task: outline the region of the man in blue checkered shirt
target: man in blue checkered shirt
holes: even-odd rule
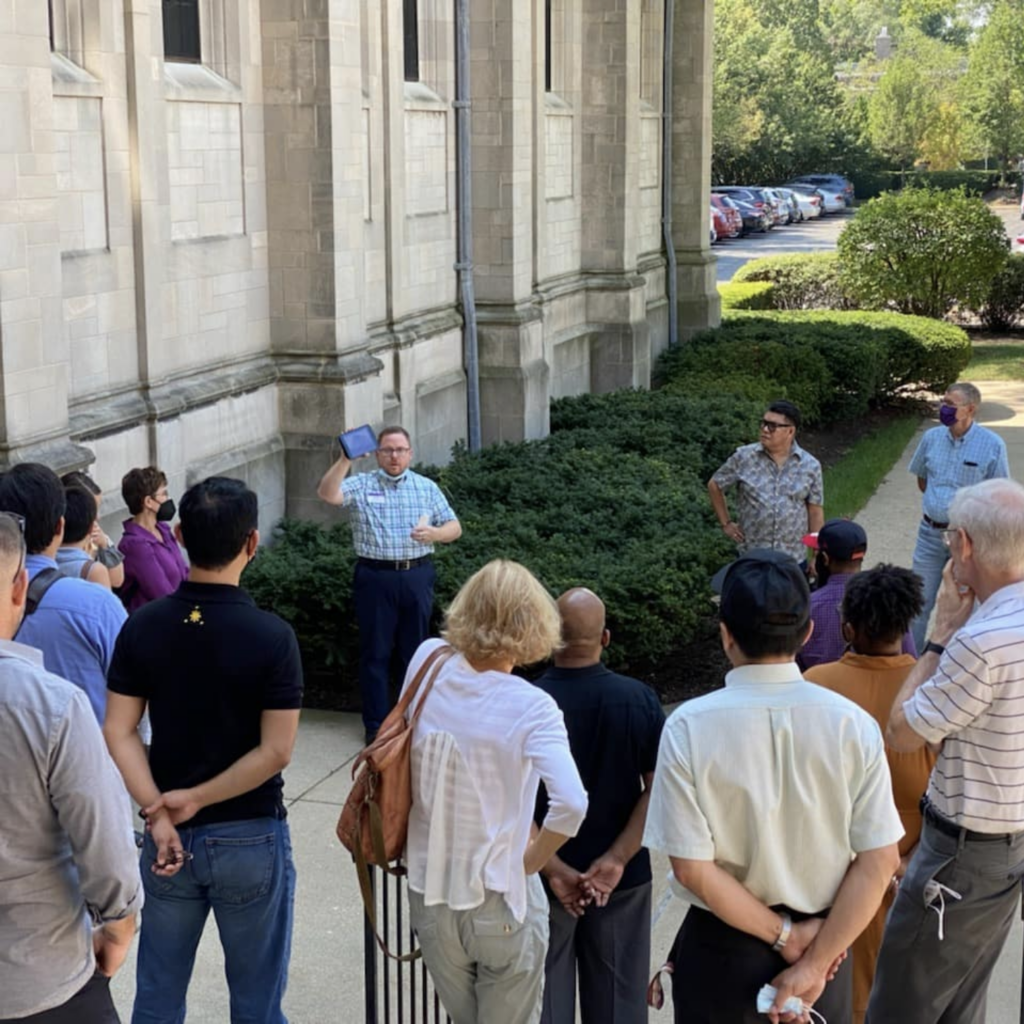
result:
[[[378,435],[377,470],[346,478],[352,463],[343,452],[323,477],[318,488],[318,496],[327,503],[348,509],[357,559],[354,580],[354,595],[360,635],[359,679],[367,744],[371,742],[390,708],[389,671],[393,654],[397,654],[399,671],[403,676],[412,654],[429,633],[435,575],[432,559],[434,544],[454,542],[461,534],[461,526],[445,496],[434,482],[410,470],[412,448],[409,434],[401,427],[387,427]]]
[[[928,625],[949,552],[943,541],[943,531],[948,528],[949,506],[958,489],[989,479],[1009,477],[1006,447],[1001,437],[976,423],[975,418],[982,398],[979,389],[968,382],[959,382],[950,386],[943,398],[939,413],[941,425],[928,430],[923,436],[909,466],[909,471],[917,476],[919,489],[923,494],[922,509],[912,567],[923,580],[925,604],[921,613],[911,627],[917,652],[924,650]]]

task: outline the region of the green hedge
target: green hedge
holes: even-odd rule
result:
[[[942,391],[960,375],[970,358],[970,343],[964,330],[941,322],[898,314],[826,311],[734,312],[723,318],[722,328],[697,334],[690,343],[663,354],[656,368],[656,377],[670,392],[693,392],[695,383],[711,378],[762,378],[776,394],[790,399],[800,407],[808,424],[827,423],[862,414],[872,405],[884,403],[905,392]]]
[[[904,175],[897,170],[860,173],[853,180],[858,201],[877,197],[884,192],[897,191],[908,185],[944,190],[954,190],[962,186],[970,193],[981,195],[1000,185],[1000,173],[996,170],[969,169],[948,171],[911,171]],[[1006,176],[1008,183],[1015,184],[1020,175],[1015,172]]]
[[[752,260],[737,270],[732,279],[731,286],[756,282],[769,282],[773,286],[770,295],[773,308],[781,310],[822,309],[850,309],[850,304],[840,284],[837,255],[833,252],[773,256]]]
[[[766,310],[776,308],[773,297],[774,284],[768,281],[739,282],[735,281],[717,285],[723,311],[736,309],[751,310]]]
[[[987,329],[995,331],[1003,331],[1011,329],[1020,322],[1024,313],[1024,254],[1015,253],[1010,255],[1004,267],[994,278],[986,301],[977,312],[980,320]]]

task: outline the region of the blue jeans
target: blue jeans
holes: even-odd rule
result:
[[[155,844],[147,833],[140,864],[145,891],[137,966],[137,989],[131,1024],[183,1024],[186,1012],[186,996],[197,948],[209,911],[213,910],[224,953],[232,1024],[288,1024],[280,1006],[286,987],[292,932],[295,876],[289,830],[285,820],[263,818],[180,829],[183,848],[194,855],[174,877],[159,877],[150,870],[156,856]]]
[[[926,641],[928,625],[936,600],[937,592],[941,583],[942,575],[949,553],[942,539],[942,531],[928,525],[922,520],[919,526],[917,540],[913,556],[912,569],[922,578],[924,593],[924,604],[921,614],[914,620],[911,629],[918,654],[922,653]]]

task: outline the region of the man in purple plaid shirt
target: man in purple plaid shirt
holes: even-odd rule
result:
[[[842,633],[839,610],[848,581],[861,570],[867,549],[867,536],[863,528],[852,520],[832,519],[825,523],[817,534],[809,534],[803,538],[804,543],[818,551],[816,562],[819,586],[812,594],[810,612],[814,625],[812,635],[797,656],[797,663],[802,671],[815,665],[840,660],[847,645]],[[909,630],[903,639],[902,652],[917,657],[917,651]]]

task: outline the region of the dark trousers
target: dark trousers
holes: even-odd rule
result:
[[[579,918],[574,918],[550,895],[550,935],[545,967],[545,982],[541,1024],[562,1024],[576,1020],[577,969],[582,1024],[647,1024],[646,990],[650,960],[651,914],[651,887],[648,883],[613,894],[604,908],[592,906]]]
[[[691,907],[684,919],[670,954],[674,967],[672,986],[675,1024],[763,1024],[768,1019],[755,1008],[758,991],[789,966],[781,955],[759,939],[733,928],[705,910]],[[833,981],[828,983],[814,1007],[831,1024],[852,1024],[852,961],[847,957]],[[794,920],[805,919],[808,915],[793,914]]]
[[[109,978],[97,972],[72,998],[60,1006],[27,1017],[0,1020],[0,1024],[120,1024],[120,1020],[113,1003],[109,989]]]
[[[887,919],[866,1017],[869,1024],[983,1024],[986,1018],[986,997],[990,977],[1010,931],[1019,902],[1024,866],[1024,833],[1000,838],[974,840],[965,832],[953,837],[937,829],[926,816],[921,836]],[[924,891],[933,879],[958,895],[943,892],[940,898]],[[943,934],[939,935],[939,910],[942,914]]]
[[[389,679],[392,659],[396,659],[398,675],[402,678],[416,649],[428,636],[433,603],[435,572],[433,564],[429,562],[404,571],[375,568],[357,562],[354,577],[354,596],[360,636],[360,656],[359,679],[364,727],[369,731],[378,729],[392,705],[389,692]]]

